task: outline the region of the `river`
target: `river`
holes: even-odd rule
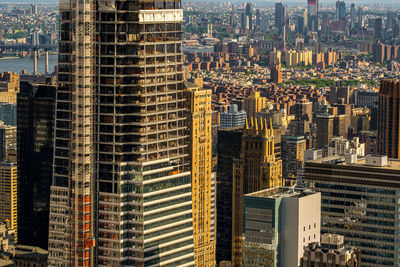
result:
[[[26,70],[28,74],[33,72],[33,58],[29,57],[24,58],[23,58],[0,59],[0,73],[4,72],[9,71],[17,73],[21,73],[22,70]],[[49,55],[49,72],[54,72],[54,68],[57,63],[58,58],[56,54],[54,55]],[[44,73],[45,71],[45,57],[43,54],[38,60],[38,72],[40,73]]]

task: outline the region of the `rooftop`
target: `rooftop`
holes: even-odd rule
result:
[[[316,193],[309,189],[292,187],[274,187],[276,188],[272,188],[263,190],[248,194],[244,195],[247,196],[253,197],[268,198],[273,199],[287,197],[295,197],[299,198]]]
[[[357,159],[357,163],[348,163],[343,155],[333,155],[331,156],[324,157],[313,160],[307,161],[310,163],[332,164],[334,165],[357,166],[361,166],[375,168],[379,168],[395,170],[400,170],[400,160],[396,159],[389,159],[383,156],[376,156],[370,155]],[[378,164],[382,161],[385,161],[385,158],[387,161],[382,164]]]

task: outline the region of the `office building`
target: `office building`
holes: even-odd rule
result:
[[[50,186],[52,178],[53,151],[54,147],[53,143],[54,125],[54,113],[56,86],[51,84],[21,82],[21,86],[20,91],[17,97],[18,121],[17,130],[17,136],[19,184],[18,183],[19,205],[18,209],[19,219],[18,230],[20,238],[20,242],[25,245],[37,246],[47,250],[48,246],[48,230],[49,214]]]
[[[309,31],[313,32],[317,32],[318,30],[318,18],[319,4],[319,0],[307,0],[307,27]]]
[[[212,171],[212,129],[211,90],[204,90],[198,86],[188,85],[186,93],[190,107],[189,119],[190,131],[190,141],[191,147],[190,151],[191,159],[192,181],[192,197],[194,250],[195,266],[215,266],[215,238],[212,238],[211,220],[212,204],[212,183],[211,179]]]
[[[281,151],[282,165],[283,167],[282,172],[282,176],[286,183],[291,181],[295,182],[297,177],[304,168],[304,155],[306,148],[306,139],[302,136],[293,136],[283,135],[281,138],[281,147],[282,145]]]
[[[244,213],[243,216],[243,266],[250,267],[257,267],[261,266],[270,267],[291,267],[300,265],[300,260],[303,255],[303,249],[309,242],[319,242],[320,238],[321,202],[321,194],[313,192],[311,190],[300,188],[278,187],[264,190],[244,195],[243,204]]]
[[[400,102],[400,82],[395,80],[382,80],[379,91],[378,118],[378,153],[382,155],[386,155],[390,158],[400,158],[399,148],[400,136],[400,128],[399,123],[400,119],[400,115],[397,111],[400,107],[399,100]]]
[[[9,159],[8,154],[9,156],[10,151],[15,151],[17,148],[17,130],[16,126],[12,126],[4,125],[4,123],[0,122],[0,161],[8,161]]]
[[[385,156],[368,156],[354,161],[354,158],[336,155],[305,162],[305,185],[316,192],[321,192],[322,201],[321,226],[321,233],[339,234],[344,236],[344,242],[355,246],[361,250],[362,266],[397,266],[400,260],[397,256],[400,244],[398,237],[400,229],[397,219],[399,215],[398,206],[398,198],[400,191],[400,183],[398,178],[400,174],[400,161],[395,159],[389,159]]]
[[[354,247],[344,244],[344,237],[340,235],[326,233],[321,236],[321,245],[319,245],[319,242],[313,242],[309,244],[305,247],[304,252],[303,258],[301,260],[301,267],[322,266],[326,266],[331,265],[339,267],[361,267],[361,251]]]
[[[12,103],[0,103],[0,121],[2,121],[5,125],[16,126],[17,124],[17,108],[16,104]]]
[[[60,4],[60,31],[56,117],[53,179],[51,189],[49,231],[49,266],[93,266],[97,265],[120,266],[146,266],[157,265],[194,266],[194,250],[192,216],[192,199],[189,146],[183,76],[182,31],[183,14],[181,1],[167,2],[148,1],[144,3],[99,1],[96,5],[89,1],[78,2],[63,0]]]
[[[8,225],[8,229],[15,231],[15,242],[18,242],[17,235],[18,237],[17,226],[18,222],[17,205],[17,182],[18,178],[17,169],[17,164],[13,162],[8,162],[4,161],[0,163],[0,222],[7,221]]]
[[[242,244],[243,222],[243,196],[246,194],[282,185],[282,160],[276,157],[274,149],[274,134],[271,119],[268,124],[267,119],[250,117],[246,122],[246,125],[243,131],[240,157],[236,159],[233,164],[232,210],[232,264],[235,266],[242,266]]]
[[[317,148],[323,148],[329,143],[333,136],[334,126],[334,115],[325,114],[321,114],[317,116]]]
[[[264,14],[261,19],[260,30],[261,32],[265,32],[270,30],[270,15],[268,14]]]
[[[282,72],[281,68],[281,64],[279,63],[272,63],[274,64],[270,64],[269,70],[270,68],[271,81],[274,83],[279,84],[283,82]]]
[[[224,112],[220,113],[220,128],[222,128],[243,127],[245,123],[246,117],[246,112],[243,110],[238,111],[238,106],[235,104],[231,104],[229,107],[227,112]]]
[[[252,3],[246,3],[246,14],[245,12],[247,24],[248,26],[248,30],[253,30],[253,20],[252,15],[253,17],[252,8]]]
[[[19,90],[19,75],[11,72],[5,72],[0,74],[0,102],[15,103],[16,103],[16,97]]]
[[[336,1],[336,9],[335,16],[336,20],[345,20],[346,18],[346,6],[344,1],[338,1],[340,0]]]
[[[355,4],[353,3],[351,4],[350,17],[350,29],[354,29],[356,25],[356,15]]]
[[[380,40],[383,36],[383,25],[382,18],[375,18],[374,31],[375,29],[375,39]]]
[[[217,197],[216,201],[217,205],[217,235],[216,258],[218,264],[224,261],[231,261],[232,245],[232,208],[233,166],[234,159],[240,157],[242,140],[241,139],[243,131],[242,127],[237,127],[235,128],[220,128],[218,131],[218,146],[217,150],[218,154],[218,159],[216,180]]]
[[[282,2],[276,2],[275,5],[275,27],[277,31],[277,33],[282,34],[284,31],[286,15],[286,8],[283,4]]]
[[[252,91],[249,97],[245,98],[243,105],[244,112],[245,110],[247,114],[247,115],[251,117],[255,117],[257,113],[266,108],[267,103],[267,99],[264,97],[260,97],[260,92],[256,91]]]

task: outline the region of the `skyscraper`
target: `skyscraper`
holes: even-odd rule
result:
[[[307,0],[307,26],[309,31],[316,32],[318,29],[318,17],[319,5],[318,0]]]
[[[0,121],[0,162],[3,161],[9,161],[8,155],[11,150],[16,152],[17,146],[17,130],[16,126],[10,126],[4,125],[4,123]]]
[[[284,32],[285,19],[286,15],[286,9],[282,2],[278,2],[276,3],[275,4],[275,26],[276,28],[278,33],[281,34]]]
[[[378,118],[378,153],[382,155],[386,155],[390,158],[400,158],[400,150],[399,146],[400,138],[400,128],[399,123],[400,119],[400,115],[398,111],[400,107],[399,100],[400,102],[400,85],[399,81],[393,80],[382,80],[379,91]]]
[[[196,266],[215,266],[215,238],[212,237],[210,220],[212,209],[212,183],[211,179],[212,171],[212,129],[211,90],[204,90],[197,86],[187,86],[187,92],[190,108],[190,132],[192,181],[193,221],[194,249],[195,261]]]
[[[400,174],[400,160],[389,159],[385,156],[369,156],[361,158],[336,155],[305,162],[305,185],[314,191],[321,192],[321,233],[339,234],[344,236],[344,241],[360,249],[362,266],[370,267],[379,266],[398,266],[399,258],[395,256],[399,250],[400,242],[398,236],[400,226],[396,219],[399,215],[398,206],[398,197],[400,193],[400,182],[397,178]]]
[[[346,18],[346,6],[344,1],[342,1],[338,0],[337,2],[336,0],[336,11],[335,16],[336,20],[345,20]]]
[[[58,76],[59,82],[56,101],[56,118],[53,183],[51,188],[49,238],[49,266],[91,266],[95,265],[130,266],[172,265],[194,266],[194,259],[192,215],[191,179],[184,90],[182,54],[182,24],[183,14],[180,1],[115,2],[103,1],[76,1],[62,0],[60,4],[60,31]]]
[[[252,10],[252,4],[250,3],[246,3],[246,19],[248,22],[248,29],[251,30],[253,29],[253,25]]]
[[[243,223],[243,196],[246,194],[282,185],[282,160],[275,156],[274,147],[274,132],[271,119],[268,124],[265,118],[255,118],[251,117],[246,121],[246,125],[243,132],[240,158],[235,159],[233,166],[232,206],[232,266],[242,266],[242,245]]]
[[[353,3],[351,4],[350,19],[351,23],[350,28],[351,29],[355,28],[356,24],[356,15],[355,4]]]
[[[251,91],[249,97],[245,98],[243,105],[243,107],[246,112],[248,116],[252,116],[255,117],[257,112],[259,112],[266,107],[266,98],[261,96],[259,91]]]
[[[17,176],[18,178],[17,169],[17,164],[13,162],[6,162],[4,161],[0,163],[0,222],[8,221],[10,229],[15,230],[15,240],[17,243],[17,225],[18,221],[17,202]]]
[[[241,147],[242,127],[238,127],[234,128],[226,128],[218,130],[218,147],[217,149],[218,153],[217,176],[217,238],[216,255],[217,263],[219,264],[223,261],[231,261],[232,245],[232,207],[233,165],[234,159],[240,157]]]
[[[292,180],[294,183],[300,171],[304,168],[304,155],[306,148],[306,139],[302,136],[293,136],[283,135],[281,138],[282,149],[281,147],[282,163],[283,167],[282,174],[284,180],[288,181]]]
[[[374,30],[375,32],[375,39],[380,40],[382,38],[383,34],[382,18],[375,18]]]
[[[18,231],[20,234],[20,243],[27,245],[38,246],[44,249],[48,250],[48,234],[50,187],[52,177],[53,151],[54,111],[56,86],[49,84],[33,84],[26,82],[21,82],[20,88],[20,92],[17,97],[18,116],[17,135],[19,184],[18,185],[19,203],[18,209],[19,217]]]

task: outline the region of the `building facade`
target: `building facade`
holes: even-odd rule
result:
[[[246,117],[246,112],[243,110],[238,111],[238,106],[235,104],[231,104],[229,107],[227,112],[224,112],[220,113],[220,128],[226,128],[239,127],[239,126],[243,127],[245,123]]]
[[[378,153],[382,155],[386,155],[390,158],[400,158],[400,125],[399,127],[400,116],[399,112],[397,112],[400,107],[400,82],[393,80],[382,80],[379,91],[378,114]]]
[[[212,129],[211,90],[205,90],[197,86],[187,86],[187,93],[190,106],[189,123],[190,121],[190,138],[191,150],[190,148],[192,177],[193,225],[194,251],[196,266],[215,266],[215,238],[212,237],[212,227],[211,223],[212,209],[212,166]]]
[[[288,267],[299,266],[301,257],[303,256],[303,248],[310,242],[319,242],[320,238],[320,222],[321,216],[320,205],[321,195],[312,191],[307,189],[283,187],[276,187],[248,194],[244,196],[243,205],[244,212],[243,216],[243,266],[250,267],[266,266],[267,267]]]
[[[330,265],[338,267],[361,267],[361,251],[358,249],[344,244],[344,237],[340,235],[326,233],[321,236],[321,245],[319,245],[319,242],[313,242],[309,244],[305,247],[304,252],[303,258],[301,260],[301,267],[312,267],[310,266],[319,267],[326,266]]]
[[[232,255],[232,208],[233,166],[234,159],[240,157],[242,143],[241,139],[243,132],[242,127],[237,127],[235,128],[226,128],[218,130],[218,145],[217,149],[218,155],[218,159],[216,180],[217,200],[216,198],[217,212],[217,228],[216,259],[218,264],[224,261],[231,261]]]
[[[304,166],[304,155],[306,148],[306,139],[302,136],[288,136],[286,135],[281,137],[281,141],[282,147],[281,151],[282,159],[282,164],[283,168],[282,172],[282,176],[285,181],[295,181],[297,176],[300,174],[300,170],[303,170]]]
[[[334,155],[305,162],[305,184],[311,189],[321,193],[321,233],[326,233],[343,235],[345,242],[355,246],[361,250],[362,266],[398,266],[400,262],[399,252],[400,244],[398,237],[400,226],[398,222],[400,215],[398,197],[400,193],[400,182],[398,178],[400,174],[400,162],[395,159],[388,160],[386,156],[369,156],[357,160],[347,159],[343,156]]]
[[[56,86],[51,84],[33,84],[26,82],[21,82],[20,91],[17,97],[18,120],[17,131],[17,157],[19,177],[18,191],[19,199],[18,213],[19,217],[18,231],[20,234],[20,242],[25,245],[37,246],[47,250],[48,246],[48,232],[49,212],[50,186],[52,178],[54,119],[54,111],[56,91]]]
[[[192,197],[188,133],[183,79],[182,28],[183,13],[180,1],[149,2],[99,1],[76,1],[62,0],[60,4],[60,32],[57,97],[53,179],[51,188],[49,234],[49,266],[92,266],[96,265],[121,266],[155,266],[159,265],[194,266],[194,254],[192,212]]]
[[[18,177],[17,168],[17,164],[12,162],[4,162],[4,161],[0,163],[0,222],[7,221],[8,223],[8,230],[15,230],[15,237],[14,241],[17,242],[18,240],[18,236],[17,227],[18,223],[17,202],[17,183]]]
[[[272,122],[270,119],[268,124],[266,119],[260,119],[251,117],[246,122],[241,141],[241,150],[240,157],[234,160],[233,167],[232,205],[232,264],[235,266],[242,266],[242,244],[243,222],[243,196],[246,194],[282,185],[282,160],[275,156],[274,138]]]

